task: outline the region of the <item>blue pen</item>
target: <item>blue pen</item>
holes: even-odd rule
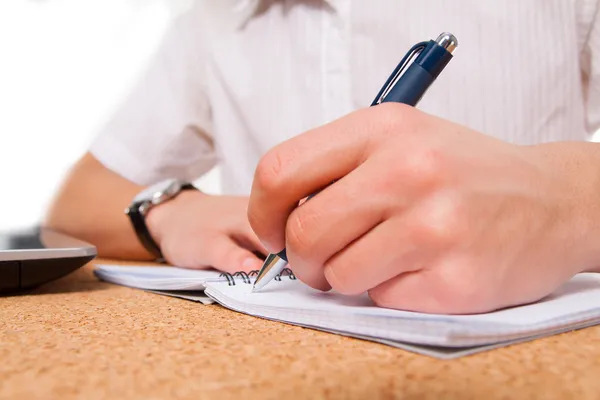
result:
[[[372,107],[384,102],[395,102],[415,106],[426,92],[430,86],[453,57],[452,53],[457,48],[458,44],[456,37],[450,33],[445,32],[439,35],[437,39],[418,43],[411,48],[396,67],[375,98],[371,105]],[[286,248],[280,252],[268,256],[258,274],[254,284],[253,291],[258,291],[283,271],[287,264]],[[407,66],[414,57],[414,61]]]

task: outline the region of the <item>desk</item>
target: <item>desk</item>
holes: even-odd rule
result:
[[[382,345],[255,318],[230,311],[217,305],[209,306],[100,282],[92,274],[93,266],[89,265],[64,278],[40,288],[29,295],[0,298],[0,398],[83,398],[90,399],[113,398],[216,398],[220,399],[261,398],[416,398],[448,399],[493,398],[600,399],[600,327],[590,328],[454,360],[442,361]]]

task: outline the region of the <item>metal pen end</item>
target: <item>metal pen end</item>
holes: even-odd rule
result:
[[[252,292],[259,290],[266,282],[263,284],[262,282],[265,277],[277,262],[279,259],[276,254],[269,254],[265,260],[259,272],[252,288]]]
[[[448,32],[442,32],[435,41],[437,44],[444,48],[450,53],[452,53],[458,46],[458,41],[456,37],[452,34]]]
[[[256,292],[262,288],[279,274],[284,269],[287,264],[285,260],[280,258],[277,254],[269,254],[259,272],[255,281],[251,292]]]

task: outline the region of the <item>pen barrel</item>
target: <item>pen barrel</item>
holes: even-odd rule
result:
[[[456,39],[451,35],[444,34],[438,38],[439,42],[433,41],[429,41],[425,47],[410,65],[387,94],[380,102],[392,102],[403,103],[414,107],[420,100],[434,81],[452,58],[452,51],[456,46]],[[277,253],[278,257],[288,263],[286,247],[281,252]],[[308,196],[307,201],[314,197],[318,192]]]
[[[397,82],[381,102],[395,102],[407,104],[413,106],[417,104],[433,82],[438,76],[452,58],[452,54],[434,41],[430,41],[417,57],[409,66]]]
[[[404,73],[402,77],[381,102],[394,102],[407,104],[415,107],[416,105],[432,83],[433,83],[434,79],[430,73],[418,64],[412,63]]]
[[[420,66],[430,74],[435,80],[452,58],[452,54],[434,41],[430,41],[426,47],[415,60],[414,63]]]

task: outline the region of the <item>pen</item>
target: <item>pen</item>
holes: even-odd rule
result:
[[[420,42],[414,45],[406,54],[391,74],[373,101],[371,107],[384,102],[395,102],[415,106],[448,63],[453,58],[452,54],[458,45],[457,39],[453,34],[445,32],[438,36],[436,40]],[[257,276],[252,291],[258,291],[283,271],[288,261],[285,247],[281,252],[274,254],[269,254]],[[414,58],[414,61],[407,67],[409,61]],[[312,194],[308,199],[316,195]]]

